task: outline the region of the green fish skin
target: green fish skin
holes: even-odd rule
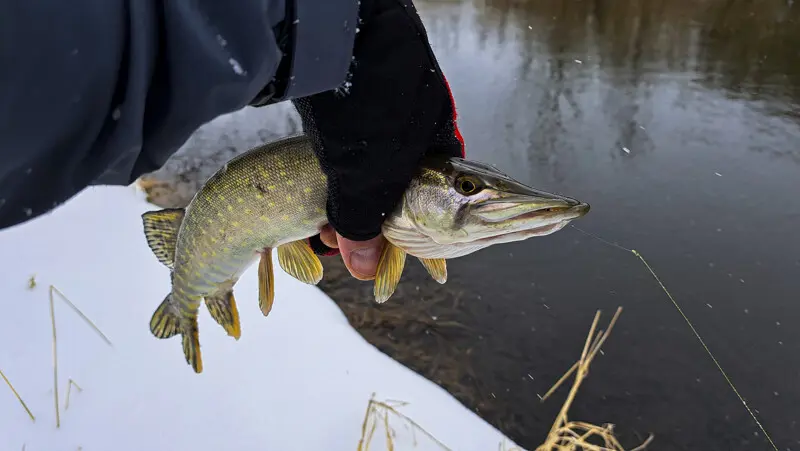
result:
[[[234,158],[207,180],[185,209],[168,209],[146,212],[142,216],[145,237],[156,258],[170,270],[172,288],[151,317],[150,330],[155,337],[165,339],[180,334],[186,362],[199,374],[203,369],[198,330],[198,311],[203,300],[212,317],[230,336],[238,340],[242,333],[233,289],[242,273],[258,259],[259,307],[265,317],[271,311],[274,295],[272,250],[277,250],[280,268],[300,281],[314,285],[322,279],[322,264],[307,244],[305,239],[317,234],[326,223],[327,180],[309,139],[299,134],[257,147]],[[435,280],[443,284],[447,277],[445,259],[463,256],[491,245],[547,235],[561,229],[570,221],[586,214],[590,206],[576,200],[527,187],[490,166],[457,158],[434,158],[424,160],[396,210],[387,216],[383,229],[387,242],[378,266],[374,291],[376,301],[384,302],[391,296],[399,282],[407,254],[417,257]]]

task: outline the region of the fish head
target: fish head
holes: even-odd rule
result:
[[[571,221],[588,213],[590,206],[586,203],[564,196],[535,189],[511,178],[494,167],[460,158],[433,157],[426,159],[411,182],[396,210],[383,224],[383,232],[388,241],[411,255],[422,258],[453,258],[465,255],[495,244],[524,240],[533,237],[549,235],[562,229]]]

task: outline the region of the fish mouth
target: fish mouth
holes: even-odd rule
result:
[[[532,237],[539,237],[549,235],[563,229],[569,222],[569,220],[565,220],[542,226],[516,231],[511,231],[473,240],[473,243],[486,243],[495,244],[512,242],[525,240]]]
[[[572,206],[557,206],[541,208],[514,216],[510,219],[519,220],[534,219],[543,217],[554,216],[569,217],[569,219],[575,219],[584,216],[589,212],[590,208],[589,204],[580,202]]]
[[[578,204],[570,207],[550,207],[524,213],[513,217],[511,221],[505,221],[509,227],[490,231],[489,235],[473,240],[472,243],[485,245],[523,241],[529,238],[549,235],[559,231],[568,225],[571,221],[588,213],[590,206],[586,203],[579,202]]]
[[[508,243],[552,234],[562,229],[573,220],[586,215],[590,209],[589,204],[572,199],[554,195],[548,198],[515,195],[497,199],[490,199],[479,203],[471,213],[482,220],[486,228],[484,235],[472,243],[490,244]]]
[[[531,227],[536,220],[543,222],[542,226],[547,226],[549,223],[575,219],[586,215],[590,209],[590,204],[570,198],[554,195],[546,197],[534,197],[523,195],[515,195],[485,200],[473,206],[471,213],[486,223],[501,223],[505,222],[516,223],[532,222]]]

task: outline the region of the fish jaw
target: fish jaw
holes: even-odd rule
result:
[[[530,213],[523,214],[516,218],[511,218],[512,222],[508,224],[491,224],[499,227],[488,227],[484,232],[466,236],[459,240],[452,239],[452,235],[441,237],[430,235],[415,227],[414,223],[407,218],[402,220],[396,220],[390,225],[385,225],[383,232],[388,241],[404,250],[410,255],[420,258],[441,258],[450,259],[464,256],[497,244],[502,244],[526,240],[535,237],[541,237],[553,234],[563,229],[573,220],[581,217],[587,213],[590,207],[584,203],[579,204],[566,210],[557,212],[547,212],[537,215]]]
[[[487,165],[457,158],[428,164],[411,183],[398,209],[384,222],[383,234],[392,244],[419,258],[453,258],[466,255],[492,245],[524,240],[529,238],[549,235],[562,229],[572,221],[586,215],[590,209],[589,204],[561,195],[542,191],[523,184]]]
[[[562,229],[572,221],[582,217],[589,212],[590,206],[586,203],[576,201],[568,203],[561,203],[557,201],[550,203],[532,202],[528,203],[521,201],[499,210],[492,208],[498,205],[505,205],[506,202],[481,205],[471,213],[480,220],[471,235],[473,242],[487,242],[493,244],[504,243],[513,237],[525,237],[521,239],[550,235]],[[510,241],[518,241],[518,238]]]

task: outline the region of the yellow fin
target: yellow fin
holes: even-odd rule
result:
[[[258,269],[259,297],[259,306],[264,316],[268,315],[272,308],[274,297],[274,278],[272,258],[272,249],[267,248],[262,251]]]
[[[164,339],[172,337],[179,333],[182,334],[182,342],[183,350],[186,360],[192,367],[196,373],[202,372],[202,359],[200,351],[197,319],[195,317],[188,327],[188,329],[184,329],[179,312],[172,306],[170,293],[164,300],[155,311],[150,322],[150,330],[155,337]]]
[[[277,251],[279,264],[283,270],[298,280],[305,283],[315,285],[322,279],[323,273],[323,268],[320,260],[305,240],[299,240],[278,246]]]
[[[441,284],[445,283],[447,279],[447,273],[446,260],[441,258],[432,259],[420,258],[419,259],[431,277],[436,281]]]
[[[219,325],[223,327],[227,334],[237,340],[241,337],[241,329],[239,315],[232,289],[227,286],[214,295],[205,297],[205,302],[211,316]]]
[[[386,242],[381,254],[377,269],[374,288],[374,293],[375,299],[378,303],[382,303],[389,299],[394,292],[399,282],[404,266],[406,258],[406,253],[401,249],[388,242]]]
[[[182,337],[182,342],[183,350],[187,363],[191,365],[193,369],[196,373],[201,373],[203,369],[202,357],[200,350],[198,327],[197,319],[195,318],[192,322],[188,330],[184,331]]]
[[[150,328],[151,332],[155,337],[163,339],[169,338],[174,336],[180,332],[180,317],[178,313],[171,303],[171,295],[169,293],[153,314],[150,323]]]
[[[172,269],[174,264],[176,243],[179,228],[185,214],[185,210],[181,208],[176,208],[145,212],[142,216],[144,231],[147,242],[149,246],[159,261],[163,264]]]

